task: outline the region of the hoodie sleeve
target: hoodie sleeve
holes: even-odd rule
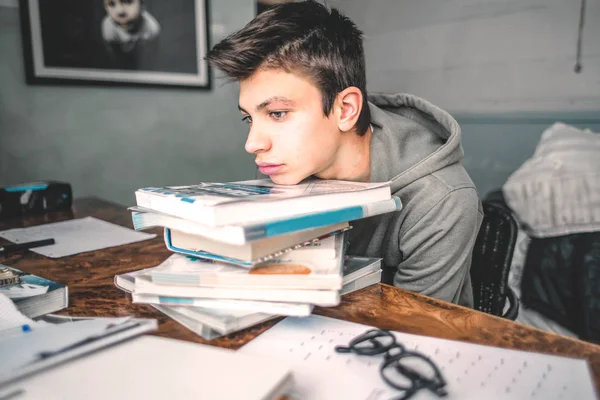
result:
[[[472,256],[472,251],[483,216],[479,196],[473,188],[459,188],[448,193],[422,216],[414,225],[400,233],[399,243],[402,260],[394,277],[394,285],[399,287],[443,300],[471,307],[474,306],[469,272]]]

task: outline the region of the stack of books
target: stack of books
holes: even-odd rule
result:
[[[366,183],[326,180],[309,180],[294,186],[279,186],[266,179],[232,183],[204,183],[192,186],[143,188],[136,191],[137,206],[131,208],[134,228],[138,230],[163,226],[166,247],[174,253],[169,258],[156,267],[115,276],[115,283],[119,288],[132,293],[133,302],[150,304],[205,338],[210,339],[234,332],[278,316],[309,316],[314,306],[338,306],[342,294],[379,282],[381,278],[381,260],[377,258],[349,257],[345,255],[350,221],[399,210],[401,206],[400,200],[391,194],[389,183]]]

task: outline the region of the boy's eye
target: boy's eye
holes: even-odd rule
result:
[[[285,111],[271,111],[273,112],[269,112],[269,114],[272,118],[276,120],[280,120],[284,118],[286,116],[287,112]]]
[[[242,121],[248,124],[251,124],[252,122],[252,120],[250,116],[249,115],[245,115],[243,116],[242,117]]]

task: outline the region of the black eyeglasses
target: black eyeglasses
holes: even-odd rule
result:
[[[380,367],[380,373],[384,381],[390,386],[402,392],[398,400],[410,399],[414,394],[423,389],[429,390],[441,397],[448,395],[445,389],[446,382],[437,366],[430,358],[418,352],[406,350],[404,346],[396,341],[395,336],[387,330],[372,329],[355,338],[346,346],[336,346],[335,351],[339,353],[353,353],[368,356],[384,355],[383,362]]]

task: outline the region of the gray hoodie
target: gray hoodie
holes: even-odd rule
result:
[[[403,209],[397,212],[355,221],[349,235],[348,254],[381,257],[386,268],[395,268],[394,285],[426,295],[467,306],[473,307],[473,297],[469,272],[472,250],[483,216],[480,199],[473,183],[462,165],[463,151],[460,142],[460,127],[450,114],[430,103],[415,96],[404,94],[389,95],[375,94],[369,96],[373,135],[371,141],[371,182],[392,181],[392,192],[401,198]]]

